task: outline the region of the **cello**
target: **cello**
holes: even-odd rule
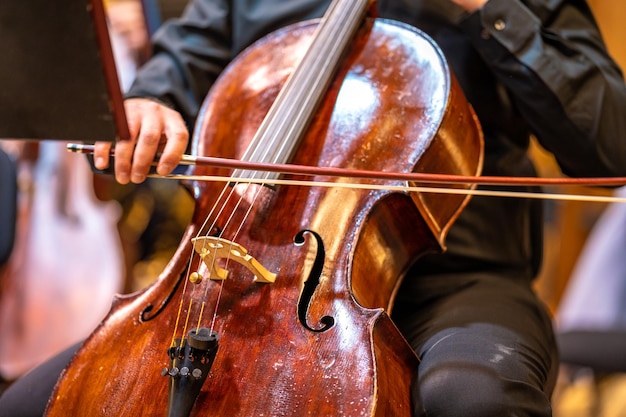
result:
[[[469,200],[469,196],[344,188],[278,185],[276,174],[195,166],[188,171],[195,176],[229,176],[229,184],[195,181],[187,184],[195,199],[195,212],[177,252],[153,285],[137,293],[116,298],[108,316],[83,344],[60,377],[47,408],[47,416],[270,416],[411,416],[410,386],[419,361],[388,316],[404,272],[425,252],[443,250],[448,229]],[[264,162],[401,172],[437,172],[477,176],[482,166],[482,134],[476,118],[437,46],[419,30],[393,21],[366,18],[369,0],[335,0],[321,20],[304,22],[279,29],[249,47],[226,68],[205,99],[193,136],[193,153]]]

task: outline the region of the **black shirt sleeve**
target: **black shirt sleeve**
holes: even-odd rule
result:
[[[626,175],[626,118],[624,114],[626,107],[626,87],[620,70],[607,51],[598,28],[588,6],[582,1],[546,1],[529,0],[524,3],[518,0],[490,0],[482,10],[470,16],[460,24],[471,39],[473,45],[498,79],[509,91],[518,109],[542,145],[553,153],[565,173],[574,176],[599,176]]]

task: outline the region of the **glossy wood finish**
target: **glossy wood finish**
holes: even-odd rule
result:
[[[467,197],[424,195],[348,189],[283,186],[273,188],[252,186],[261,192],[253,207],[248,206],[252,193],[239,185],[233,191],[244,198],[240,206],[232,199],[224,202],[223,215],[211,215],[228,240],[236,241],[269,270],[278,274],[274,284],[254,283],[251,272],[236,263],[228,264],[229,278],[224,282],[215,327],[221,341],[215,362],[191,416],[411,416],[410,383],[419,361],[388,317],[394,294],[408,266],[426,250],[440,250],[448,227],[465,204]],[[482,137],[473,113],[453,80],[438,48],[420,33],[394,22],[367,20],[292,160],[297,164],[408,172],[419,171],[477,174],[481,164]],[[185,294],[181,293],[191,251],[190,239],[195,236],[223,189],[221,184],[195,182],[189,185],[196,200],[196,214],[175,256],[155,284],[141,293],[117,299],[111,313],[78,353],[62,377],[51,400],[48,416],[166,416],[168,380],[159,374],[168,364],[167,354],[181,297],[190,296],[195,302],[184,301],[183,308],[197,318],[202,293],[207,290],[204,325],[208,328],[221,284],[206,279]],[[226,70],[206,100],[195,136],[194,154],[240,157],[290,72],[296,66],[313,33],[315,23],[305,23],[276,32],[248,49]],[[302,289],[319,279],[301,322]],[[193,166],[191,173],[204,175],[227,174],[227,170]],[[194,256],[191,271],[207,272]],[[334,324],[323,332],[324,316],[331,316]]]

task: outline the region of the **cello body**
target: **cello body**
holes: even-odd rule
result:
[[[466,196],[303,186],[224,185],[220,183],[195,181],[187,184],[196,201],[195,214],[174,257],[153,285],[140,292],[116,299],[108,316],[81,347],[60,378],[48,405],[47,416],[85,415],[94,416],[412,416],[410,386],[420,361],[389,318],[395,294],[407,269],[425,252],[443,250],[445,234],[468,200]],[[291,161],[295,164],[403,172],[435,172],[478,175],[482,161],[482,135],[473,112],[449,71],[440,50],[419,31],[396,22],[366,19]],[[194,134],[193,154],[240,158],[313,35],[317,22],[306,22],[274,32],[248,48],[224,71],[205,100]],[[220,345],[207,376],[188,410],[179,410],[171,380],[172,366],[168,352],[185,317],[216,333]],[[192,270],[202,277],[211,276],[211,265],[194,254],[194,236],[219,233],[237,244],[239,254],[245,251],[275,277],[275,282],[258,282],[249,264],[222,259],[219,267],[228,274],[223,280],[202,279],[193,284],[188,280]],[[188,171],[194,175],[229,176],[229,170],[197,166]],[[235,195],[214,209],[223,192]]]

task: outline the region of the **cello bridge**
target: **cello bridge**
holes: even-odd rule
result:
[[[229,272],[218,264],[218,260],[234,261],[242,265],[254,274],[254,282],[273,283],[276,278],[276,274],[269,271],[263,265],[250,255],[244,247],[234,242],[222,238],[211,236],[205,236],[192,239],[194,249],[199,256],[210,271],[210,278],[214,280],[225,280]],[[197,283],[201,278],[198,274],[194,273],[194,279]]]

